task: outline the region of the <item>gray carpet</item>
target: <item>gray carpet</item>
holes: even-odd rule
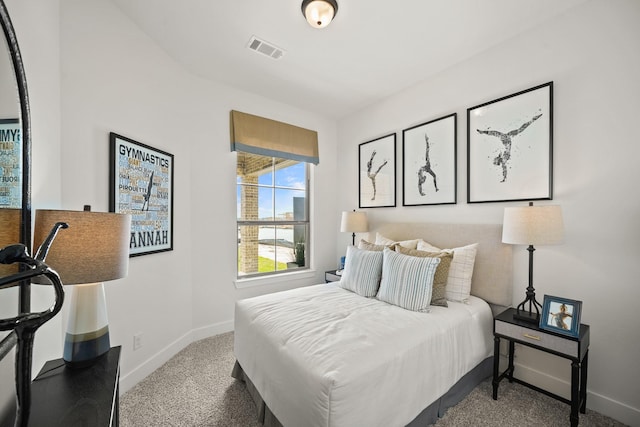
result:
[[[122,396],[120,400],[120,426],[127,427],[155,426],[188,427],[220,426],[229,427],[258,427],[255,406],[243,384],[230,376],[235,359],[233,355],[233,332],[194,342],[175,356],[164,365]],[[504,381],[500,384],[499,399],[495,402],[491,397],[491,383],[488,379],[475,388],[462,402],[448,410],[445,416],[436,423],[436,427],[499,426],[539,427],[548,426],[569,426],[569,406],[522,386]],[[580,427],[624,426],[620,423],[588,409],[586,414],[580,414]]]

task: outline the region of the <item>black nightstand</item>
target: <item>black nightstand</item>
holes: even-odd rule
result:
[[[340,281],[341,277],[341,276],[336,274],[336,270],[325,271],[325,282],[328,283],[338,281]]]
[[[85,368],[68,368],[62,359],[53,360],[46,363],[32,383],[31,393],[32,399],[28,426],[58,426],[62,427],[89,426],[105,426],[116,427],[119,423],[119,363],[121,346],[112,348],[92,365]]]
[[[589,343],[589,326],[581,323],[579,337],[576,338],[541,329],[536,324],[514,319],[513,315],[517,310],[511,308],[494,317],[494,353],[493,386],[493,399],[497,400],[498,387],[501,380],[506,377],[509,381],[518,383],[556,399],[571,405],[570,420],[570,425],[574,427],[578,426],[579,418],[578,411],[586,413],[587,372]],[[516,342],[520,344],[571,360],[571,399],[569,400],[528,383],[514,377],[514,350]],[[499,370],[500,338],[509,340],[509,359],[508,368],[500,375]]]

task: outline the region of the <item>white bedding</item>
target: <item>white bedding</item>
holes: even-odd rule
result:
[[[450,302],[448,308],[431,306],[431,313],[412,312],[371,298],[365,298],[332,284],[323,284],[237,301],[235,313],[235,356],[270,409],[284,426],[352,427],[357,426],[405,426],[477,364],[492,354],[492,313],[487,303],[473,295],[467,304]]]

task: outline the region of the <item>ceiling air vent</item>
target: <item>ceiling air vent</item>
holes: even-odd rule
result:
[[[247,46],[250,49],[254,51],[270,57],[274,59],[280,59],[284,54],[284,50],[270,43],[263,40],[257,38],[256,36],[252,36]]]

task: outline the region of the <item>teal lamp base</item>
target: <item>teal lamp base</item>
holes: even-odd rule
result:
[[[63,358],[67,366],[75,368],[90,366],[101,356],[108,352],[110,348],[109,330],[107,317],[106,302],[103,284],[99,283],[74,285],[71,295],[71,308],[64,345]]]

